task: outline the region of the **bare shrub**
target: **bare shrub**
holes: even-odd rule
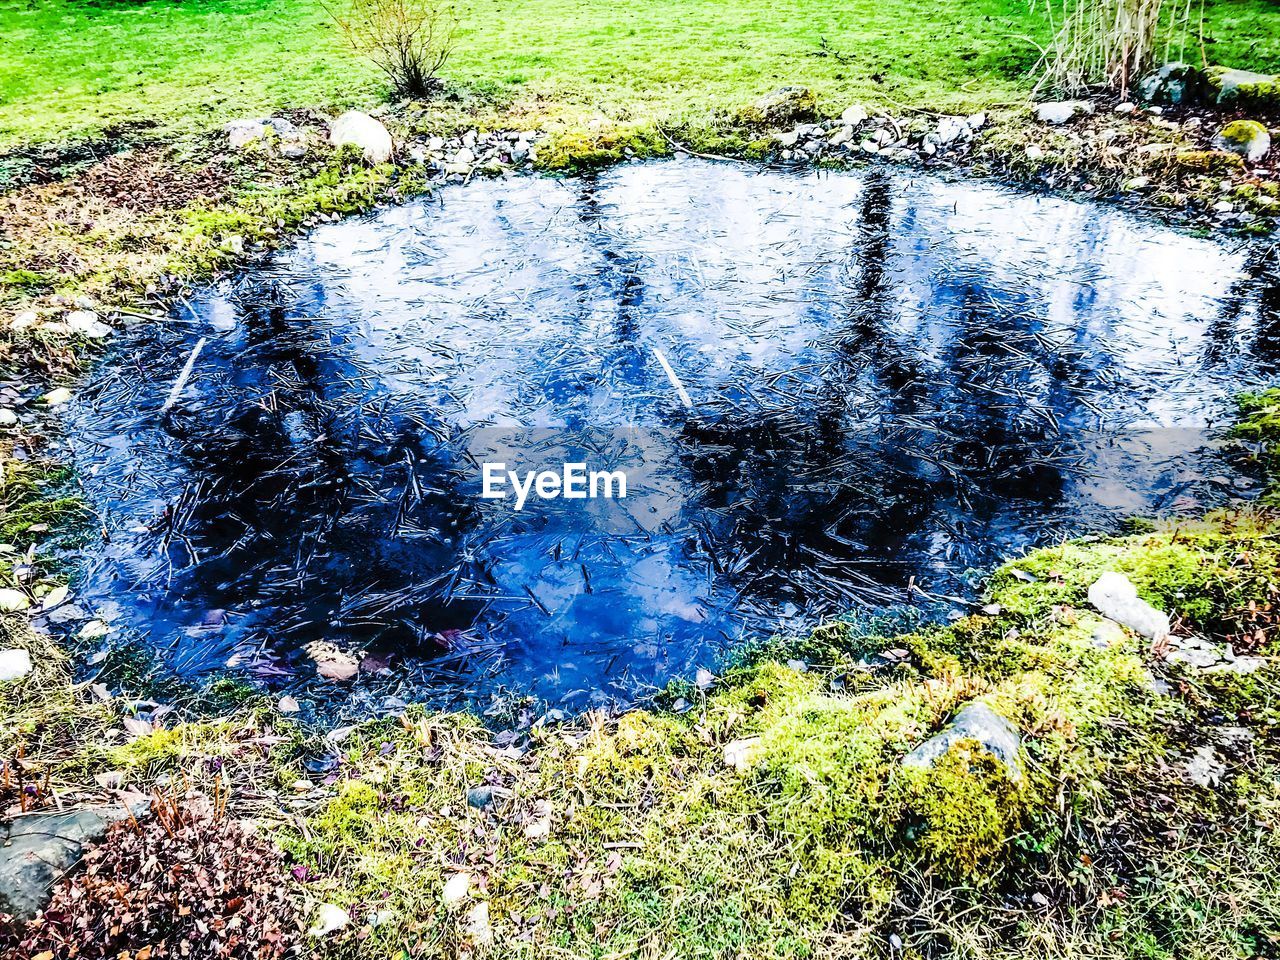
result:
[[[452,52],[457,22],[453,7],[444,0],[350,0],[344,9],[325,7],[344,36],[355,50],[368,58],[387,76],[398,96],[425,97],[440,86],[438,75]]]
[[[1097,87],[1107,87],[1127,97],[1130,86],[1157,62],[1183,58],[1193,23],[1201,22],[1203,0],[1044,0],[1054,38],[1040,60],[1037,92],[1045,88],[1064,94],[1078,94]]]

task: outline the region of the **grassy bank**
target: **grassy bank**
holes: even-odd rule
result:
[[[1042,6],[1023,0],[849,0],[787,0],[783,3],[635,0],[620,4],[596,0],[478,0],[461,6],[463,24],[447,75],[457,91],[563,120],[598,114],[621,120],[680,121],[711,106],[734,107],[784,83],[804,83],[832,101],[922,105],[944,109],[981,106],[1018,97],[1028,88],[1027,74],[1048,34]],[[97,136],[113,128],[152,124],[162,133],[211,127],[229,119],[282,108],[366,104],[380,99],[383,84],[372,68],[343,47],[320,0],[164,0],[134,4],[119,0],[1,0],[0,13],[0,148]],[[1280,72],[1280,33],[1270,0],[1214,0],[1206,5],[1206,50],[1211,61]]]

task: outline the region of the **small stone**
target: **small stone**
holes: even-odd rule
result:
[[[855,104],[845,109],[840,116],[840,122],[845,125],[852,127],[856,127],[867,120],[869,115],[864,107]]]
[[[1199,786],[1207,788],[1218,784],[1226,771],[1226,767],[1217,756],[1214,748],[1210,745],[1205,745],[1197,749],[1190,761],[1186,765],[1186,769],[1189,779]]]
[[[1197,669],[1206,669],[1214,666],[1221,659],[1218,654],[1211,650],[1203,649],[1181,649],[1170,652],[1165,658],[1168,663],[1182,663]]]
[[[848,142],[852,139],[853,133],[852,127],[846,126],[841,126],[832,131],[828,139],[828,144],[833,147],[840,146]]]
[[[1090,114],[1094,112],[1093,104],[1087,101],[1059,101],[1036,104],[1036,117],[1040,122],[1057,125],[1065,123],[1080,115]]]
[[[774,91],[757,100],[753,105],[744,112],[746,117],[755,121],[775,124],[807,119],[813,115],[817,103],[815,95],[806,88],[797,86],[787,86]]]
[[[963,118],[946,116],[939,119],[936,134],[940,145],[947,145],[961,139],[967,139],[970,135],[970,129]]]
[[[223,131],[227,135],[229,144],[232,148],[242,150],[264,137],[267,131],[266,125],[260,120],[243,119],[232,121],[223,126]]]
[[[1170,62],[1162,65],[1157,70],[1141,79],[1137,85],[1138,96],[1144,103],[1176,106],[1199,98],[1205,85],[1205,77],[1203,72],[1188,64],[1180,62]]]
[[[0,427],[15,426],[19,421],[17,413],[11,409],[5,408],[0,408]]]
[[[20,332],[29,329],[34,326],[39,322],[39,315],[33,311],[23,311],[15,315],[10,323],[10,329],[16,332]]]
[[[445,884],[441,895],[446,906],[452,907],[461,903],[468,897],[471,887],[471,875],[465,871],[454,874]]]
[[[491,786],[484,785],[470,788],[467,793],[467,802],[470,807],[479,810],[485,810],[491,808],[494,802],[494,791]]]
[[[1134,103],[1128,102],[1123,102],[1116,105],[1114,112],[1118,114],[1125,115],[1132,114],[1137,111],[1137,107]]]
[[[777,139],[780,145],[786,148],[790,148],[795,146],[799,140],[802,132],[798,128],[778,135]]]
[[[1222,214],[1234,212],[1234,205],[1228,201],[1220,201],[1214,205],[1212,209],[1216,212]]]
[[[1040,159],[1044,157],[1045,153],[1042,148],[1035,144],[1028,144],[1025,149],[1025,155],[1030,159]]]
[[[1150,185],[1151,179],[1145,176],[1131,178],[1124,183],[1124,189],[1128,191],[1135,191],[1144,189]]]
[[[16,648],[0,651],[0,682],[8,682],[20,679],[30,673],[32,669],[32,664],[29,653],[24,649]]]
[[[1117,622],[1154,641],[1160,641],[1167,637],[1170,629],[1168,616],[1137,596],[1136,589],[1125,575],[1115,572],[1105,572],[1089,587],[1088,598],[1091,604],[1104,616]]]
[[[726,744],[723,750],[724,764],[739,773],[744,773],[751,768],[754,758],[758,754],[762,739],[758,736],[739,739]]]
[[[333,903],[322,903],[317,907],[314,923],[307,933],[312,937],[324,937],[346,927],[350,922],[350,915],[344,910]]]
[[[94,339],[104,338],[112,333],[111,327],[101,322],[97,314],[90,310],[79,310],[70,313],[66,316],[64,321],[71,332]]]
[[[40,399],[45,404],[52,407],[61,405],[69,401],[72,397],[70,390],[66,388],[57,388],[43,395]]]
[[[483,947],[492,943],[493,935],[490,919],[489,904],[484,900],[473,905],[467,913],[466,930],[468,937],[474,945]]]
[[[1204,668],[1205,673],[1231,673],[1239,675],[1246,675],[1257,671],[1265,666],[1267,661],[1263,658],[1257,657],[1237,657],[1226,662],[1214,664]]]
[[[976,740],[984,750],[1002,762],[1010,781],[1021,780],[1020,739],[1017,729],[1007,720],[980,701],[974,701],[960,710],[947,728],[918,746],[902,759],[903,766],[924,769],[932,768],[955,744],[967,740]]]
[[[300,704],[293,696],[284,696],[278,701],[277,708],[280,713],[285,715],[297,713],[300,709]]]
[[[21,591],[4,587],[0,592],[0,611],[9,612],[23,611],[30,607],[30,599]]]

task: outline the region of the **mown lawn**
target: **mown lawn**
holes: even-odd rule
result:
[[[464,0],[468,5],[449,77],[459,87],[492,98],[550,105],[553,113],[599,111],[612,118],[672,117],[740,103],[785,82],[803,82],[827,97],[959,107],[996,102],[1021,95],[1047,29],[1042,6],[1023,0],[494,0]],[[81,138],[130,122],[154,122],[167,129],[200,128],[240,115],[285,106],[341,106],[376,101],[385,91],[378,74],[344,47],[321,0],[0,0],[0,147]],[[1280,71],[1280,7],[1272,0],[1218,0],[1210,5],[1207,50],[1215,61]]]

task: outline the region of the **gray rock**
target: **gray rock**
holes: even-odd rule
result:
[[[1214,98],[1218,104],[1232,104],[1245,101],[1280,99],[1280,92],[1277,88],[1280,77],[1223,67],[1213,67],[1208,71],[1206,80],[1208,87],[1214,92]]]
[[[1258,163],[1270,150],[1271,140],[1269,132],[1261,123],[1250,120],[1237,120],[1225,125],[1214,139],[1215,148],[1234,153],[1252,163]]]
[[[1171,62],[1163,65],[1140,80],[1137,86],[1138,97],[1143,103],[1170,106],[1194,102],[1202,96],[1207,82],[1203,71],[1183,62]]]
[[[336,119],[331,126],[329,140],[332,145],[339,148],[346,145],[353,145],[359,148],[365,161],[374,165],[388,162],[391,157],[394,145],[390,134],[382,123],[365,113],[358,111],[348,111]]]
[[[809,119],[816,109],[816,96],[807,88],[796,86],[787,86],[774,91],[757,100],[748,112],[753,116],[766,123],[783,123]]]
[[[1266,665],[1266,660],[1259,657],[1247,657],[1237,657],[1222,663],[1217,663],[1204,668],[1206,673],[1231,673],[1243,675],[1255,672]]]
[[[260,141],[264,137],[267,128],[261,120],[254,120],[244,119],[231,121],[224,125],[223,130],[227,135],[230,146],[235,149],[244,149],[256,141]]]
[[[982,702],[972,702],[958,712],[948,727],[915,748],[902,759],[903,766],[924,769],[932,768],[955,744],[964,740],[976,740],[984,749],[1002,762],[1010,779],[1016,781],[1021,778],[1020,737],[1015,727]]]
[[[1060,124],[1065,123],[1081,115],[1090,114],[1094,112],[1093,104],[1086,101],[1061,101],[1036,104],[1036,117],[1040,122],[1052,124]]]
[[[866,121],[869,115],[865,108],[860,105],[852,105],[843,111],[840,118],[841,123],[848,126],[855,127]]]
[[[129,816],[124,807],[112,807],[19,817],[7,825],[0,825],[0,913],[9,913],[20,919],[31,919],[47,904],[54,884],[80,861],[85,845],[102,840],[110,824]]]
[[[1171,663],[1182,663],[1198,669],[1207,669],[1218,663],[1220,658],[1214,651],[1203,649],[1182,649],[1173,651],[1164,658]]]
[[[469,789],[467,795],[467,802],[470,807],[480,810],[485,810],[489,808],[493,805],[495,797],[494,790],[491,786],[484,785],[475,787]]]
[[[959,117],[945,116],[939,119],[936,134],[938,144],[947,145],[961,139],[967,139],[971,136],[971,132],[965,120]]]
[[[1136,589],[1125,575],[1115,572],[1105,572],[1089,587],[1088,600],[1103,616],[1115,621],[1154,641],[1159,641],[1168,636],[1170,627],[1168,616],[1138,597]]]

